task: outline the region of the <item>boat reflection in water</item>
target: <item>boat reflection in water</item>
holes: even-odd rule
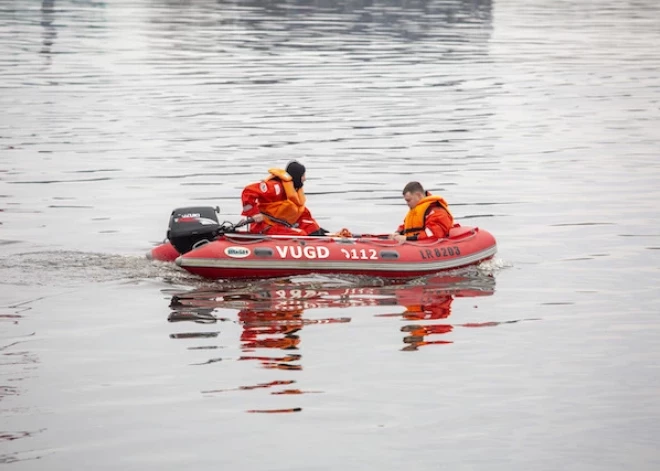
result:
[[[470,277],[460,276],[435,276],[425,280],[422,285],[408,285],[392,287],[396,298],[396,304],[405,308],[404,312],[387,314],[376,314],[375,317],[389,317],[398,318],[407,323],[399,329],[404,333],[402,351],[414,351],[423,346],[450,344],[454,342],[436,336],[450,333],[457,327],[473,328],[480,327],[493,327],[499,325],[519,322],[521,320],[494,321],[459,323],[454,324],[447,321],[452,311],[452,304],[456,299],[489,296],[493,295],[495,291],[495,279],[491,276]]]
[[[227,322],[240,324],[240,356],[233,359],[240,361],[257,361],[262,368],[286,371],[293,375],[281,380],[205,391],[205,395],[229,391],[273,388],[271,395],[292,395],[322,392],[296,388],[296,373],[303,369],[300,351],[301,331],[308,326],[350,323],[351,317],[339,315],[318,316],[318,310],[336,311],[348,308],[353,316],[358,308],[379,306],[386,307],[385,312],[374,316],[398,319],[404,323],[398,326],[403,334],[403,351],[414,351],[423,346],[447,344],[452,340],[441,338],[457,327],[482,327],[499,325],[503,322],[460,323],[452,324],[448,322],[454,301],[463,298],[490,296],[495,293],[495,280],[493,275],[439,275],[397,283],[371,278],[284,279],[219,283],[191,290],[174,292],[171,297],[169,322],[187,321],[205,324]],[[216,338],[219,332],[215,329],[207,332],[187,332],[170,334],[172,338]],[[249,412],[292,412],[302,410],[296,407],[284,409],[257,409]],[[211,358],[203,364],[214,363],[228,358]],[[222,346],[205,346],[195,348],[214,350]]]

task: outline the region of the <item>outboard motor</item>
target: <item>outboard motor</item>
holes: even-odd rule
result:
[[[171,214],[167,234],[167,238],[180,254],[184,254],[190,251],[195,247],[205,242],[209,242],[215,239],[219,232],[220,225],[216,214],[219,212],[219,208],[205,207],[185,207],[173,210]]]

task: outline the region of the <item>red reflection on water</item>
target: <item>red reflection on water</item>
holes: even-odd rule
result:
[[[296,382],[292,380],[277,380],[266,383],[261,383],[256,385],[244,386],[240,386],[236,388],[225,389],[221,389],[202,391],[203,394],[212,393],[232,391],[241,390],[250,390],[274,387],[272,386],[289,385]]]
[[[252,413],[289,413],[298,412],[302,411],[302,408],[298,407],[294,407],[296,408],[278,409],[254,409],[248,410],[245,412]]]
[[[238,358],[239,361],[244,360],[255,360],[265,362],[270,362],[274,361],[279,362],[289,362],[298,361],[301,359],[301,355],[295,354],[291,354],[284,356],[278,357],[256,356],[242,356]]]
[[[287,390],[280,391],[276,391],[269,393],[272,395],[295,395],[302,394],[317,393],[321,393],[321,391],[303,391],[299,389],[285,389]]]
[[[423,346],[434,345],[444,345],[454,343],[449,340],[427,340],[426,336],[438,334],[440,335],[450,333],[453,329],[452,325],[444,323],[439,324],[419,325],[404,325],[400,330],[408,334],[402,339],[405,345],[401,351],[414,351]],[[414,305],[406,306],[406,311],[400,315],[405,320],[437,320],[446,319],[451,313],[451,305],[453,301],[453,295],[446,295],[434,298],[430,304],[422,305]]]
[[[238,312],[238,319],[242,326],[243,330],[241,334],[241,349],[245,352],[252,352],[258,349],[274,349],[287,351],[299,349],[300,337],[297,333],[304,327],[303,316],[303,309],[293,307],[289,309],[244,309]],[[289,361],[281,361],[281,357],[256,356],[252,357],[260,362],[262,368],[286,371],[299,371],[303,369],[300,362],[303,357],[299,354],[284,356]],[[303,409],[297,408],[287,409],[259,410],[247,410],[252,413],[273,413],[296,412]],[[285,395],[302,394],[301,389],[286,389],[272,392],[270,394]],[[242,359],[249,358],[243,355]]]
[[[421,324],[406,324],[399,329],[406,334],[403,339],[405,345],[401,351],[414,351],[423,346],[434,345],[444,345],[453,344],[451,340],[438,339],[430,340],[426,337],[432,335],[445,335],[451,333],[455,327],[475,328],[494,327],[499,325],[516,323],[522,321],[520,320],[475,322],[456,324],[441,323]],[[461,290],[452,295],[436,296],[429,304],[420,304],[408,305],[402,314],[388,314],[377,316],[382,317],[400,317],[404,320],[429,321],[446,320],[451,314],[452,303],[456,297],[469,297],[489,295],[493,292],[475,292],[467,290]]]
[[[458,298],[489,296],[494,293],[494,277],[474,274],[470,276],[447,275],[397,282],[361,278],[348,283],[342,280],[333,285],[332,280],[327,284],[317,282],[297,283],[287,279],[224,283],[176,294],[169,305],[173,311],[169,317],[170,322],[187,321],[206,324],[229,320],[227,317],[216,317],[214,311],[221,309],[236,309],[236,322],[241,326],[240,339],[241,355],[234,361],[255,361],[260,368],[283,371],[287,375],[295,375],[304,369],[300,352],[304,330],[312,325],[346,323],[351,321],[351,317],[337,317],[317,319],[303,317],[307,310],[329,308],[357,308],[365,306],[400,306],[402,312],[376,315],[379,317],[395,317],[407,323],[399,328],[404,334],[402,351],[414,351],[423,346],[452,344],[452,340],[446,337],[457,325],[446,322],[452,311],[452,303]],[[260,389],[274,389],[269,395],[290,396],[323,392],[287,387],[295,382],[291,377],[281,380],[233,388],[202,391],[206,393]],[[281,409],[251,409],[247,412],[274,413],[298,411],[303,409],[294,407]],[[464,327],[491,326],[499,323],[486,322],[463,324]],[[186,338],[191,334],[186,332],[172,337]],[[212,336],[216,332],[198,333],[199,336]],[[205,364],[221,360],[211,358]]]

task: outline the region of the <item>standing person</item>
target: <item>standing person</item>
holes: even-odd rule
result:
[[[400,241],[422,240],[432,238],[444,238],[448,236],[449,230],[454,224],[453,216],[449,210],[447,202],[440,196],[435,196],[425,190],[419,182],[414,181],[407,183],[402,192],[404,198],[410,210],[405,217],[404,222],[400,225],[395,233],[390,235],[390,238]]]
[[[328,232],[321,228],[305,205],[306,199],[303,189],[306,170],[304,165],[295,160],[290,162],[285,169],[269,168],[269,175],[261,181],[250,184],[244,188],[241,197],[243,206],[242,215],[252,220],[248,228],[249,233],[277,235],[324,235]]]

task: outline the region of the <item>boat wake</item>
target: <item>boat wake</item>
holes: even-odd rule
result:
[[[5,285],[13,285],[62,286],[82,281],[92,282],[127,281],[158,279],[171,283],[194,283],[198,278],[169,263],[147,261],[143,256],[126,256],[110,254],[69,251],[40,251],[13,255],[0,260],[0,278]]]
[[[171,263],[148,260],[142,256],[127,256],[112,254],[71,251],[40,251],[12,255],[0,260],[0,277],[3,285],[64,286],[81,282],[96,282],[160,280],[168,284],[190,289],[214,286],[228,286],[236,282],[219,280],[205,280],[182,269]],[[335,287],[384,286],[392,283],[392,280],[362,275],[321,275],[311,274],[285,278],[287,282],[310,288],[317,287],[331,288]],[[483,279],[487,279],[507,265],[499,259],[492,259],[475,266],[444,272],[445,275],[457,275],[471,283]],[[428,277],[423,277],[405,281],[408,285],[425,284]],[[258,285],[258,281],[248,281],[240,285]]]

